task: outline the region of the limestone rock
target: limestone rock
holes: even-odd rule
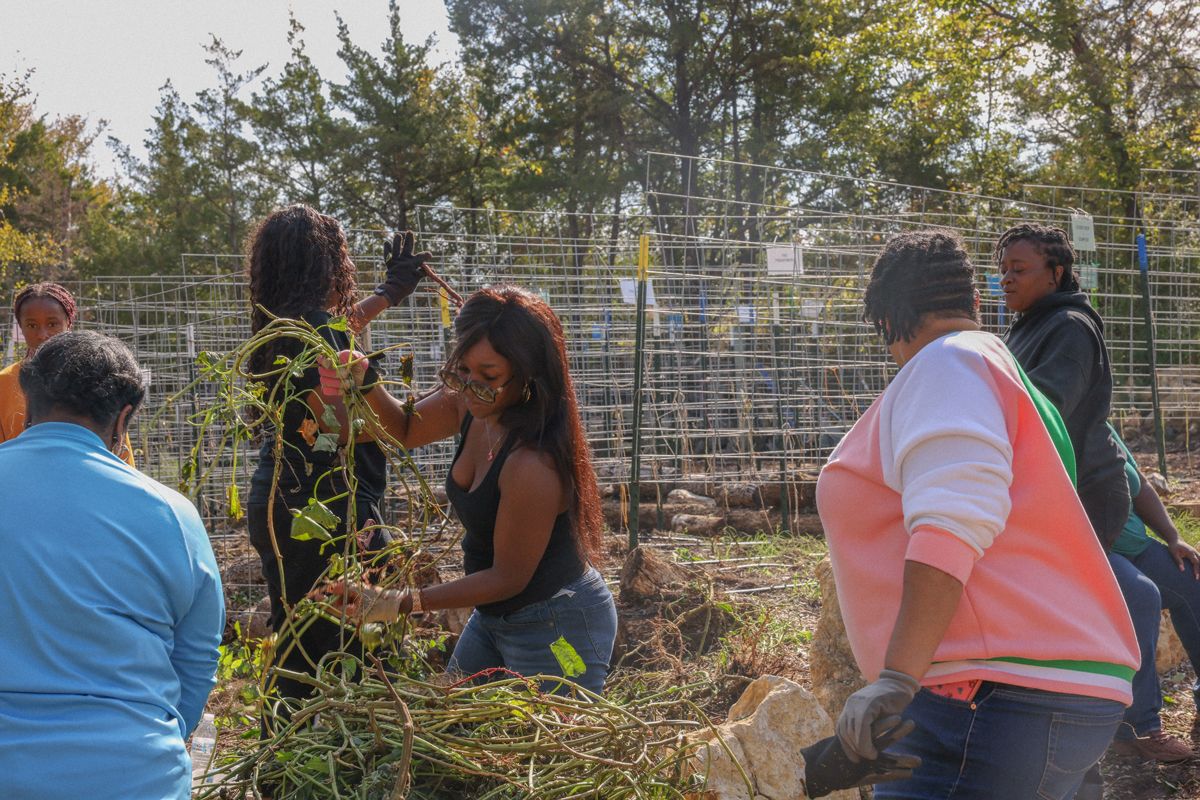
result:
[[[639,546],[629,552],[625,559],[620,576],[620,597],[623,602],[640,602],[672,594],[687,583],[689,577],[687,571],[672,563],[651,548]]]
[[[1200,502],[1194,501],[1189,501],[1185,502],[1173,502],[1167,506],[1169,512],[1173,514],[1189,514],[1194,517],[1200,517]]]
[[[424,550],[419,550],[409,556],[405,566],[414,587],[426,587],[440,584],[442,582],[438,566],[439,558],[434,554]]]
[[[247,608],[230,613],[228,621],[230,624],[237,622],[244,640],[261,639],[270,634],[269,618],[270,614],[270,601],[269,597],[264,597],[252,608]]]
[[[744,507],[761,508],[765,506],[760,485],[752,483],[733,483],[721,487],[717,494],[717,501],[727,507]]]
[[[1187,659],[1187,654],[1175,631],[1170,619],[1170,612],[1164,609],[1160,621],[1160,628],[1156,658],[1156,667],[1160,676],[1175,669]]]
[[[831,562],[827,556],[816,566],[816,575],[820,586],[822,601],[820,615],[809,653],[810,673],[813,689],[823,708],[832,716],[839,715],[847,697],[866,684],[860,672],[850,647],[842,618],[835,587]]]
[[[1144,425],[1141,416],[1135,411],[1130,411],[1121,418],[1118,423],[1122,439],[1129,441],[1138,437],[1144,432]],[[1149,421],[1152,423],[1152,416]]]
[[[774,533],[780,521],[778,514],[773,514],[765,509],[760,510],[740,509],[731,509],[725,521],[725,525],[739,531],[753,534]]]
[[[693,763],[698,771],[707,771],[707,784],[702,800],[794,800],[806,797],[802,748],[833,734],[833,724],[813,694],[786,678],[768,675],[754,681],[731,708],[727,722],[717,727],[717,734],[727,746],[728,750],[713,739],[712,732],[703,733],[704,743],[698,750]],[[855,789],[828,794],[836,800],[857,800],[859,794]]]
[[[230,588],[259,587],[265,587],[265,581],[262,575],[262,561],[256,554],[237,558],[225,564],[221,570],[222,581],[223,585]]]
[[[667,502],[702,506],[709,507],[715,507],[717,503],[715,499],[680,488],[670,491],[667,496]]]

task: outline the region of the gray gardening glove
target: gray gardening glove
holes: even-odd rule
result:
[[[879,752],[873,740],[872,729],[877,720],[899,714],[907,707],[921,687],[915,678],[901,672],[883,669],[878,679],[851,695],[847,700],[836,725],[836,734],[849,758],[853,761],[877,759]]]

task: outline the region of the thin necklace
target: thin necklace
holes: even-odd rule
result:
[[[488,443],[488,447],[487,460],[491,463],[494,459],[495,454],[494,450],[495,444],[492,439],[491,434],[490,427],[486,418],[484,418],[485,432]],[[501,432],[501,436],[496,441],[497,444],[503,437],[503,432]]]

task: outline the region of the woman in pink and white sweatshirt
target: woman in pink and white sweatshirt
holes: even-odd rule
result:
[[[900,370],[892,382],[843,439],[822,471],[816,492],[850,644],[869,685],[849,698],[836,726],[839,739],[852,760],[878,758],[874,738],[899,715],[916,723],[916,730],[893,749],[923,759],[910,779],[877,787],[876,798],[1071,798],[1088,768],[1103,754],[1131,699],[1130,682],[1139,662],[1136,640],[1122,596],[1073,486],[1073,452],[1060,416],[1030,383],[1000,339],[980,330],[973,268],[960,238],[948,231],[902,233],[890,240],[877,260],[865,296],[865,319],[878,328]]]

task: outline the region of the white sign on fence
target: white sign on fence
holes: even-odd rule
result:
[[[629,305],[636,305],[637,287],[637,281],[633,278],[620,278],[619,283],[623,303]],[[647,306],[656,306],[655,297],[651,280],[647,279],[647,285],[646,302]]]
[[[1093,218],[1088,214],[1071,214],[1072,244],[1077,251],[1096,251],[1096,246]]]
[[[766,250],[767,275],[790,277],[804,274],[802,247],[796,243],[786,245],[767,245]]]
[[[1080,266],[1078,278],[1081,289],[1085,291],[1092,291],[1098,288],[1098,268],[1096,264],[1092,263],[1085,263]]]

